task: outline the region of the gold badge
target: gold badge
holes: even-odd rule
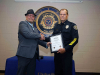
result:
[[[76,30],[78,30],[76,24],[73,28]]]
[[[66,25],[66,29],[70,28],[69,27],[69,25]]]

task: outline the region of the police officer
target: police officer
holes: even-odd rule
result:
[[[64,48],[60,48],[57,53],[54,53],[54,57],[55,69],[55,75],[72,75],[72,66],[73,52],[73,48],[78,42],[78,34],[77,25],[76,24],[69,21],[68,20],[68,10],[66,9],[61,9],[60,12],[60,17],[61,23],[56,25],[55,25],[53,34],[52,35],[58,34],[61,33],[62,35],[63,42]]]
[[[76,24],[72,23],[73,22],[68,21],[68,10],[66,9],[61,9],[60,12],[60,16],[61,24],[57,24],[54,28],[53,36],[55,34],[62,33],[62,36],[64,48],[60,48],[57,53],[54,54],[55,69],[55,75],[72,75],[72,66],[73,52],[73,47],[77,44],[78,40],[78,32]]]

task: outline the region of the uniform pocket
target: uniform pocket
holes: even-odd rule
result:
[[[68,29],[63,29],[62,32],[70,32],[70,30]]]
[[[63,29],[62,34],[63,32],[63,36],[67,41],[67,38],[70,38],[70,30],[68,29]]]

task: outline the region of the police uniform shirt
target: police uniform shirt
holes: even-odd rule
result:
[[[68,51],[71,49],[71,51],[76,44],[77,44],[78,40],[78,32],[77,25],[67,20],[63,23],[55,25],[53,35],[56,34],[57,34],[61,33],[62,35],[63,42],[65,50]]]

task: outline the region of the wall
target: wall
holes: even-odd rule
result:
[[[100,74],[100,49],[100,33],[99,35],[100,29],[100,1],[98,0],[83,0],[83,3],[75,3],[77,4],[71,3],[48,3],[26,2],[16,2],[13,0],[0,0],[0,70],[5,70],[5,67],[6,59],[15,55],[17,50],[18,42],[18,33],[17,35],[18,29],[18,25],[20,21],[25,20],[25,16],[24,15],[27,11],[29,9],[34,9],[34,11],[36,11],[40,8],[44,6],[52,6],[58,8],[60,10],[62,8],[67,8],[69,11],[69,21],[71,21],[77,24],[79,32],[79,43],[74,47],[73,54],[74,52],[73,58],[75,61],[75,66],[76,72],[99,72]],[[40,55],[48,56],[52,56],[54,55],[50,53],[50,49],[46,49],[40,46]]]

